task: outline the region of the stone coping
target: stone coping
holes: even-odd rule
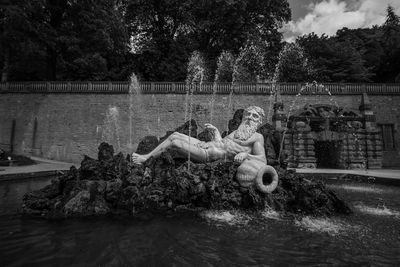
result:
[[[317,174],[326,175],[325,179],[332,179],[359,180],[363,182],[384,184],[400,186],[400,169],[365,169],[367,170],[359,169],[314,169],[306,168],[302,169],[298,168],[291,168],[297,172],[295,173],[310,174]]]
[[[400,83],[387,84],[369,83],[362,84],[356,83],[321,83],[322,87],[317,87],[303,83],[275,83],[271,82],[255,83],[236,83],[233,87],[231,83],[221,83],[205,82],[188,87],[185,82],[150,82],[142,81],[138,92],[133,92],[137,94],[186,94],[189,90],[196,94],[228,94],[232,93],[237,94],[257,94],[268,95],[278,87],[281,94],[296,95],[301,91],[301,95],[358,95],[364,93],[372,95],[400,95]],[[44,94],[55,93],[114,94],[127,94],[131,92],[129,81],[31,81],[21,82],[15,81],[0,83],[0,93],[40,93]]]
[[[34,157],[30,157],[38,164],[23,166],[4,166],[0,167],[0,182],[5,181],[26,179],[53,176],[60,174],[70,169],[71,165],[72,166],[80,167],[78,164],[62,162]]]

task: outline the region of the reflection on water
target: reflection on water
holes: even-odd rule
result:
[[[342,265],[377,266],[400,266],[399,220],[396,215],[400,209],[400,187],[374,186],[383,193],[374,195],[364,191],[353,191],[345,189],[344,184],[336,183],[338,193],[349,203],[356,203],[353,215],[327,218],[304,217],[298,220],[282,219],[279,213],[269,210],[263,211],[258,216],[236,211],[206,211],[199,214],[179,214],[172,216],[153,215],[141,218],[101,218],[60,220],[50,221],[22,216],[14,212],[20,204],[24,191],[35,189],[47,184],[49,180],[39,180],[14,183],[0,183],[1,200],[0,205],[0,244],[1,266],[166,266],[263,266],[267,265],[278,266]],[[353,184],[357,186],[364,187],[364,184]],[[367,211],[375,210],[374,214]]]
[[[364,192],[373,193],[377,193],[377,194],[386,192],[382,189],[378,188],[377,189],[375,185],[366,184],[364,185],[330,185],[329,187],[333,189],[341,189],[349,191]]]
[[[359,204],[354,205],[354,207],[363,213],[380,216],[393,216],[400,217],[400,212],[395,210],[390,209],[388,208],[384,205],[380,207],[377,207],[367,206],[361,203]]]
[[[200,213],[201,217],[205,218],[207,221],[217,223],[225,223],[231,225],[247,225],[251,218],[247,215],[242,212],[238,211],[216,211],[210,210]]]
[[[31,192],[29,191],[37,190],[51,183],[51,178],[35,178],[17,181],[10,181],[0,182],[0,195],[1,199],[0,206],[0,215],[14,213],[20,209],[21,203],[23,196],[26,192]]]
[[[264,218],[276,220],[282,220],[280,214],[276,211],[270,208],[269,208],[265,209],[265,210],[261,212],[261,214]]]
[[[359,227],[349,225],[348,222],[341,221],[337,219],[333,218],[317,218],[306,216],[299,220],[296,220],[295,223],[298,226],[309,231],[314,232],[325,232],[331,235],[342,235],[349,231],[357,231]]]

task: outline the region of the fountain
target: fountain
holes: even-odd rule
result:
[[[268,264],[289,265],[296,261],[296,265],[324,264],[328,261],[343,265],[364,264],[388,265],[398,256],[397,245],[397,225],[400,218],[398,190],[387,187],[356,184],[350,187],[335,179],[333,185],[323,183],[318,175],[303,175],[280,168],[279,164],[267,167],[275,169],[279,179],[275,189],[265,193],[254,180],[252,167],[258,168],[257,164],[241,169],[242,163],[230,160],[218,159],[214,161],[196,162],[193,154],[190,161],[172,149],[150,158],[140,164],[131,161],[129,156],[114,152],[114,148],[105,142],[99,146],[98,159],[85,157],[78,169],[74,167],[49,181],[31,185],[31,180],[24,184],[0,185],[0,193],[4,196],[16,194],[14,200],[0,202],[1,226],[0,252],[7,256],[2,260],[5,265],[22,265],[27,261],[33,264],[52,265],[69,260],[71,265],[127,265],[200,264],[217,265],[223,262],[229,265],[263,265]],[[348,124],[335,125],[336,121],[347,120],[353,131],[361,133],[358,122],[364,122],[369,127],[374,125],[371,121],[363,119],[363,113],[370,112],[368,101],[364,98],[360,113],[327,105],[312,105],[291,114],[288,124],[287,139],[298,142],[292,144],[297,151],[309,153],[309,145],[300,142],[299,133],[306,137],[309,131],[318,126],[329,126],[332,131]],[[184,124],[160,138],[161,144],[171,136],[181,136],[177,132],[202,137]],[[278,126],[285,118],[282,107],[276,105],[273,118],[274,126]],[[266,124],[259,127],[258,132],[266,140],[274,134],[274,129]],[[107,114],[113,130],[118,117],[118,108],[110,107]],[[255,116],[238,109],[230,121],[243,121],[243,117]],[[263,175],[258,180],[268,187],[273,181],[272,175]],[[21,201],[23,205],[24,216],[10,213]],[[148,143],[146,154],[159,145],[158,140],[154,143]],[[355,248],[371,256],[353,257]],[[230,132],[239,129],[241,123],[230,123]],[[288,164],[304,164],[301,158]],[[372,128],[368,128],[368,136],[373,133]],[[43,219],[65,218],[55,221]],[[198,140],[203,145],[209,140]],[[364,137],[368,142],[375,139]],[[356,158],[350,158],[352,165]],[[25,195],[20,192],[32,191]]]
[[[120,139],[120,134],[121,130],[119,122],[119,111],[117,107],[115,106],[109,106],[106,112],[105,116],[104,123],[101,140],[111,143],[116,144],[117,148],[119,149],[121,148]]]
[[[189,138],[189,147],[191,142],[191,137],[193,106],[193,97],[195,89],[198,84],[200,92],[202,90],[202,86],[205,74],[205,65],[203,57],[198,51],[193,52],[188,64],[187,71],[188,73],[186,81],[186,85],[185,110],[185,123],[188,119],[189,126],[189,130],[188,134]],[[189,150],[188,155],[188,161],[190,163],[191,153]],[[190,164],[188,162],[187,168],[190,173]]]
[[[136,109],[140,111],[144,110],[141,107],[142,103],[141,90],[139,82],[135,74],[133,72],[130,77],[129,90],[129,139],[128,148],[131,149],[133,148],[133,143],[132,138],[134,134],[133,125],[134,109],[135,105],[138,108]]]
[[[323,90],[318,84],[304,85],[290,105],[286,116],[279,89],[275,83],[269,98],[271,109],[267,113],[266,123],[262,125],[263,109],[253,106],[235,111],[232,119],[232,105],[233,81],[228,100],[228,112],[220,115],[223,121],[230,118],[225,138],[209,123],[205,129],[213,134],[211,138],[197,131],[197,123],[193,118],[194,92],[204,79],[204,69],[198,68],[196,73],[187,84],[184,124],[170,131],[160,138],[143,138],[133,156],[115,152],[120,150],[120,110],[110,105],[106,113],[104,125],[96,127],[96,139],[100,140],[99,134],[113,146],[104,142],[100,144],[97,159],[85,156],[78,169],[74,167],[52,179],[32,185],[31,179],[25,183],[0,185],[0,194],[4,196],[15,195],[16,200],[1,202],[0,239],[0,254],[4,255],[3,264],[17,266],[26,263],[52,266],[67,261],[71,265],[199,265],[293,265],[317,265],[329,263],[336,265],[389,265],[397,259],[397,227],[400,215],[398,190],[373,184],[350,184],[337,178],[330,180],[324,175],[305,175],[296,173],[289,168],[316,167],[331,161],[343,168],[379,167],[381,163],[381,145],[373,119],[373,114],[367,96],[363,95],[359,111],[347,109],[334,104],[308,104],[296,111],[296,102],[309,85]],[[140,137],[132,122],[133,104],[138,92],[132,89],[129,93],[129,142]],[[256,124],[247,137],[242,127],[251,122]],[[23,202],[23,216],[9,212]],[[214,101],[212,97],[210,119],[215,120]],[[288,169],[282,168],[281,157],[285,157]],[[154,124],[159,125],[163,114],[158,114]],[[329,154],[329,159],[323,158],[322,154]],[[53,221],[44,219],[65,219]]]
[[[222,140],[218,132],[214,133],[214,140],[207,143],[176,132],[170,135],[149,153],[146,157],[136,154],[132,156],[133,162],[129,162],[122,153],[115,155],[113,147],[104,142],[100,146],[97,160],[85,156],[79,169],[72,167],[69,172],[53,180],[52,184],[40,190],[28,193],[24,198],[24,211],[29,214],[40,214],[46,217],[69,217],[114,214],[126,214],[135,215],[150,211],[170,211],[186,209],[236,209],[262,211],[268,207],[280,212],[292,214],[326,215],[339,213],[346,214],[351,213],[350,208],[331,191],[324,187],[322,183],[308,181],[302,177],[278,168],[278,173],[273,167],[266,165],[264,149],[259,150],[258,142],[265,138],[262,134],[253,132],[249,136],[244,126],[252,121],[260,126],[263,110],[257,107],[250,107],[244,111],[241,126]],[[180,147],[178,140],[188,142],[192,156],[190,161],[180,156],[189,154],[182,150],[187,146]],[[217,142],[225,143],[229,147],[224,154]],[[201,146],[208,151],[203,159],[203,152],[197,149]],[[243,133],[247,135],[246,139],[240,139]],[[171,150],[166,148],[178,148],[178,150]],[[209,126],[214,131],[219,131]],[[225,155],[229,160],[225,161]]]

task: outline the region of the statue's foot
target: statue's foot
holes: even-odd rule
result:
[[[138,164],[144,164],[142,163],[146,161],[149,158],[144,155],[140,155],[136,153],[132,153],[131,158],[132,158],[132,162]]]

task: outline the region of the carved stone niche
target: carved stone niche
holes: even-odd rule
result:
[[[382,144],[379,131],[371,126],[374,123],[366,124],[365,121],[371,121],[371,115],[373,113],[368,105],[363,105],[360,110],[339,107],[331,105],[319,104],[315,105],[307,104],[304,108],[297,111],[288,119],[288,130],[285,137],[283,151],[288,163],[288,166],[296,168],[311,168],[315,166],[320,167],[324,164],[329,165],[332,161],[334,168],[380,168],[382,160]],[[364,102],[368,99],[363,95]]]

